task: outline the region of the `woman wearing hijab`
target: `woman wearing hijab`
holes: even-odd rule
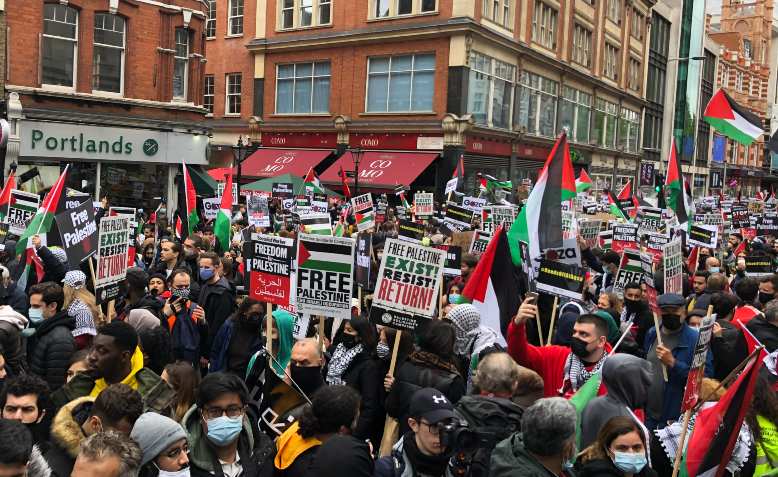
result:
[[[458,359],[460,368],[468,377],[468,384],[471,380],[471,375],[477,365],[477,356],[483,350],[494,345],[498,339],[497,333],[490,328],[480,325],[481,318],[480,313],[472,304],[461,304],[456,306],[448,313],[447,318],[453,325],[455,332],[454,353]]]
[[[266,348],[267,338],[267,319],[262,317],[261,322],[262,335],[260,344],[261,348],[250,357],[245,376],[245,381],[251,395],[258,402],[262,402],[263,395],[269,395],[268,391],[272,390],[276,385],[282,382],[285,376],[285,370],[291,358],[291,351],[294,343],[293,330],[295,319],[293,315],[286,310],[278,309],[272,312],[272,329],[270,330],[272,342],[272,348],[269,354]]]

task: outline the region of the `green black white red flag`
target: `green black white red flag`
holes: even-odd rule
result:
[[[703,116],[705,121],[709,123],[719,133],[735,141],[745,145],[750,145],[757,139],[763,136],[764,132],[761,119],[749,110],[735,102],[723,89],[719,89],[712,97],[705,109]]]

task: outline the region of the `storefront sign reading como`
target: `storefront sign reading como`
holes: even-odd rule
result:
[[[46,157],[71,159],[170,163],[179,164],[184,157],[189,164],[207,164],[206,151],[208,136],[143,129],[102,127],[40,121],[21,121],[21,146],[20,157]]]

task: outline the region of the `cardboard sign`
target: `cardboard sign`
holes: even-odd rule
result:
[[[487,203],[487,199],[483,198],[471,197],[464,197],[462,203],[462,207],[477,213],[481,213],[483,208]]]
[[[469,249],[469,253],[478,255],[485,252],[491,239],[492,234],[481,230],[476,230],[473,234],[471,243]]]
[[[713,225],[697,224],[692,224],[687,237],[687,243],[691,246],[697,246],[715,249],[718,245],[718,227]]]
[[[438,291],[442,283],[442,276],[446,256],[445,251],[393,239],[387,239],[378,275],[371,313],[371,319],[381,325],[404,329],[414,329],[418,318],[433,318],[438,301]]]
[[[446,182],[445,191],[444,193],[447,194],[454,192],[456,190],[458,183],[458,177],[455,177]]]
[[[444,251],[446,255],[443,272],[444,276],[461,276],[461,263],[462,251],[461,247],[452,245],[436,245],[435,248]]]
[[[278,182],[274,182],[272,185],[272,197],[276,198],[285,199],[292,199],[294,196],[293,185],[292,183]]]
[[[681,240],[676,239],[666,244],[663,248],[664,282],[664,293],[674,293],[683,295],[682,275],[683,271],[683,257]]]
[[[508,231],[511,227],[516,215],[515,210],[512,206],[485,206],[483,209],[483,215],[481,228],[485,231],[492,233],[502,224]]]
[[[296,214],[299,218],[300,225],[304,228],[305,233],[325,236],[332,235],[331,216],[327,214],[308,213],[310,214]]]
[[[232,205],[238,205],[238,193],[237,182],[232,182]],[[217,197],[220,204],[221,200],[222,195],[223,197],[225,186],[225,182],[217,182]]]
[[[613,230],[606,230],[598,233],[598,246],[603,250],[610,250],[612,247],[612,240]]]
[[[215,220],[217,216],[220,209],[220,198],[216,197],[212,198],[206,198],[202,199],[203,207],[203,215],[205,220]]]
[[[731,219],[732,227],[737,229],[746,227],[750,227],[749,214],[747,208],[742,206],[732,206],[731,211]]]
[[[578,243],[576,237],[564,238],[562,242],[562,247],[550,249],[541,249],[541,255],[548,260],[558,261],[570,265],[581,266],[581,255]]]
[[[246,208],[248,221],[249,225],[260,227],[270,227],[271,224],[270,219],[270,215],[268,201],[267,197],[255,196],[247,197],[247,206]]]
[[[414,205],[415,207],[414,212],[417,217],[431,217],[434,213],[434,193],[415,193],[414,196]]]
[[[97,245],[97,226],[92,205],[87,201],[75,209],[65,211],[55,216],[61,239],[62,246],[66,253],[68,262],[71,269],[78,269],[81,262],[96,253]]]
[[[425,234],[425,225],[401,219],[398,226],[398,238],[401,240],[405,240],[413,242],[420,243]]]
[[[366,233],[359,233],[356,242],[355,267],[355,280],[356,284],[366,290],[372,290],[372,284],[370,281],[370,274],[372,258],[372,234]]]
[[[375,217],[373,201],[371,194],[368,193],[352,198],[351,201],[357,225],[357,229],[360,233],[371,228],[375,227]]]
[[[641,254],[638,250],[629,249],[625,249],[622,255],[619,269],[615,278],[613,286],[613,291],[622,297],[626,285],[632,282],[642,283],[643,275],[643,268]]]
[[[653,254],[649,253],[640,253],[640,255],[643,273],[643,282],[649,287],[655,287],[654,276],[654,268],[655,258]]]
[[[750,277],[761,277],[771,275],[774,271],[770,257],[766,255],[761,255],[755,256],[751,255],[745,257],[746,267],[745,274]]]
[[[118,292],[118,286],[113,286],[125,278],[128,263],[127,259],[130,233],[130,219],[125,216],[110,216],[102,218],[98,235],[97,265],[95,271],[95,279],[96,295],[98,302],[102,303],[113,298],[111,296]]]
[[[657,233],[662,232],[665,228],[666,223],[662,217],[662,209],[649,207],[639,207],[636,222],[639,228],[637,232],[641,235],[652,232]]]
[[[597,245],[597,241],[601,226],[601,222],[598,220],[583,220],[578,222],[578,226],[579,234],[589,247],[594,247]]]
[[[638,226],[634,224],[620,224],[613,227],[612,243],[611,247],[614,252],[621,254],[626,249],[639,249],[638,232]]]
[[[755,239],[757,234],[755,228],[749,228],[751,227],[747,228],[743,228],[739,230],[744,240],[746,240],[750,241]]]
[[[536,278],[536,282],[537,290],[542,291],[549,294],[578,300],[582,299],[582,295],[585,279],[585,271],[580,267],[559,262],[552,260],[542,259],[538,271]]]
[[[298,260],[296,304],[298,312],[343,319],[349,319],[351,315],[351,300],[353,288],[353,270],[355,241],[349,238],[316,235],[301,233],[298,239]]]
[[[448,204],[446,210],[444,221],[452,225],[461,231],[470,227],[473,217],[473,211],[464,208],[453,204]]]
[[[682,413],[692,409],[696,404],[699,399],[699,395],[709,346],[712,334],[713,326],[715,319],[715,315],[703,318],[699,331],[697,342],[694,351],[692,362],[689,367],[686,385],[681,405],[681,411]]]
[[[244,249],[250,252],[246,259],[246,270],[249,275],[249,297],[256,300],[282,306],[289,306],[292,294],[291,276],[292,272],[292,261],[294,253],[294,239],[260,234],[252,234],[252,239]]]
[[[778,235],[778,218],[766,215],[757,218],[755,226],[756,230],[756,233],[758,236],[771,235],[775,236]]]
[[[23,234],[32,219],[36,213],[40,202],[40,197],[36,194],[13,189],[11,192],[11,197],[6,217],[6,221],[9,225],[9,233],[20,236]]]

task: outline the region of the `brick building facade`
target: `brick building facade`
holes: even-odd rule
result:
[[[109,195],[114,205],[151,208],[158,204],[154,197],[170,197],[175,206],[174,179],[183,160],[190,164],[207,164],[208,127],[202,123],[206,110],[202,107],[205,52],[204,32],[207,4],[200,0],[59,0],[7,0],[8,62],[8,115],[12,133],[7,163],[18,161],[20,174],[35,167],[40,174],[21,186],[31,191],[50,186],[66,163],[71,164],[68,186],[99,196]]]

